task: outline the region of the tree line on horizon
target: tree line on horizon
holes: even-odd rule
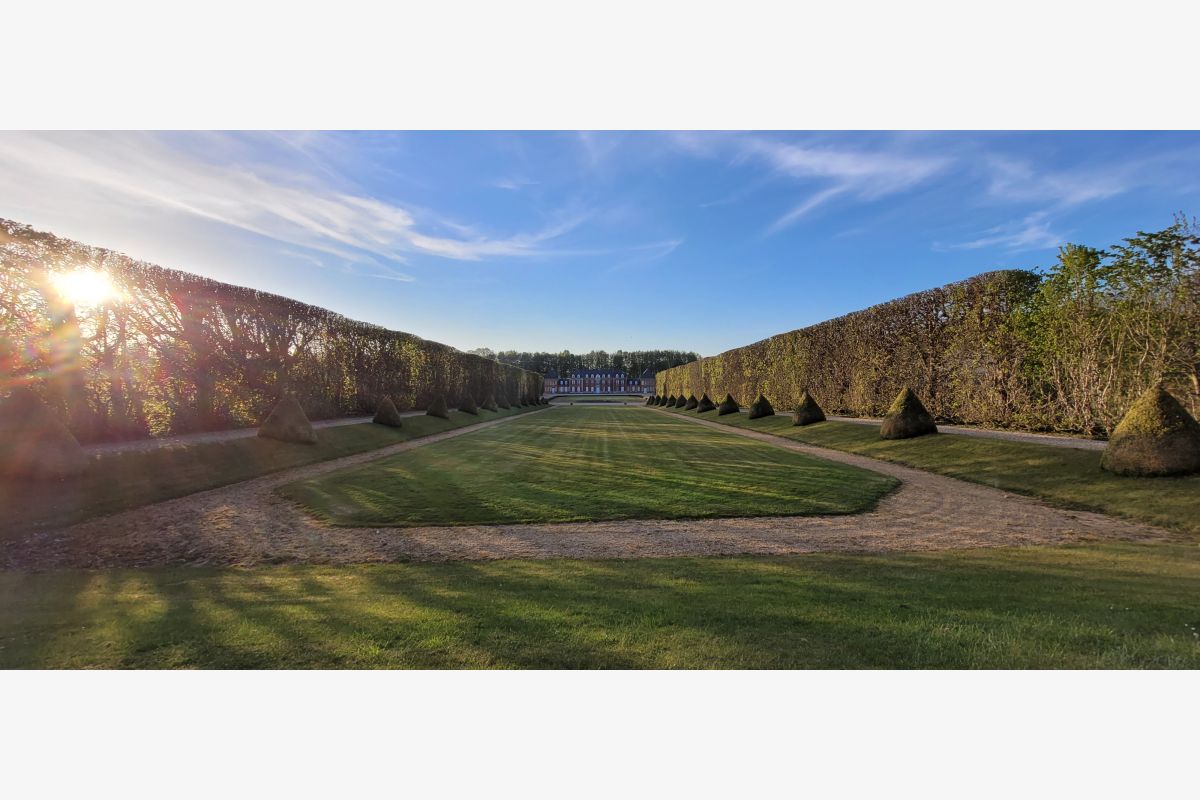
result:
[[[641,350],[633,351],[619,350],[612,353],[602,350],[595,350],[582,354],[576,354],[566,350],[555,352],[494,351],[489,348],[478,348],[467,352],[544,375],[553,370],[560,375],[565,375],[576,369],[605,369],[624,370],[630,376],[640,376],[647,368],[657,372],[700,359],[696,352],[675,350]]]
[[[781,407],[795,407],[807,389],[830,412],[861,416],[880,416],[903,386],[911,386],[939,419],[988,426],[1107,435],[1139,396],[1160,382],[1195,416],[1200,416],[1200,225],[1179,214],[1166,230],[1139,233],[1105,249],[1073,244],[1062,247],[1054,264],[1041,271],[1002,270],[921,292],[664,371],[657,376],[656,395],[731,395],[744,404],[761,393]]]

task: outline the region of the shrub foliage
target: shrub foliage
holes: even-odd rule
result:
[[[705,413],[714,410],[716,406],[706,393],[704,394],[698,403],[697,409],[697,413]]]
[[[803,426],[827,420],[824,412],[809,392],[805,389],[800,402],[796,407],[793,416],[793,426]]]
[[[449,419],[449,410],[444,396],[438,395],[430,403],[426,410],[426,415],[445,419]]]
[[[378,397],[389,394],[401,409],[423,408],[438,394],[485,396],[494,391],[515,396],[541,390],[542,376],[400,332],[348,319],[330,311],[278,296],[136,261],[120,254],[56,237],[7,220],[0,220],[0,398],[21,385],[32,389],[49,404],[81,442],[253,425],[263,418],[282,394],[291,393],[314,419],[373,412]],[[73,309],[54,291],[54,275],[83,265],[104,272],[116,287],[122,302]]]
[[[1182,475],[1200,472],[1200,425],[1163,386],[1159,385],[1147,391],[1132,407],[1115,429],[1102,457],[1101,466],[1105,469],[1120,475],[1149,476]]]
[[[402,418],[394,403],[389,397],[386,396],[380,401],[373,419],[374,423],[392,427],[402,427]]]
[[[287,442],[315,444],[317,440],[317,435],[299,402],[291,395],[285,395],[278,402],[258,429],[258,436]]]
[[[731,413],[738,413],[740,410],[740,406],[731,394],[726,394],[726,397],[718,407],[718,415],[725,415]]]
[[[750,407],[748,415],[750,419],[756,419],[774,415],[775,413],[774,408],[766,397],[760,393],[757,398]]]
[[[859,416],[880,416],[903,385],[912,387],[940,419],[988,426],[1098,433],[1109,433],[1136,398],[1162,379],[1194,417],[1200,415],[1200,231],[1182,218],[1167,230],[1138,234],[1105,251],[1079,246],[1066,246],[1046,272],[999,271],[918,293],[657,373],[657,391],[747,395],[761,390],[789,408],[799,404],[806,389],[822,399],[828,410]]]
[[[895,399],[881,425],[881,437],[885,439],[902,439],[937,433],[936,425],[933,418],[910,387],[905,387]]]

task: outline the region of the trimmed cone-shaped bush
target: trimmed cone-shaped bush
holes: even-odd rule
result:
[[[81,446],[65,425],[37,395],[28,389],[17,389],[5,400],[0,403],[0,475],[21,478],[60,478],[80,473],[86,466],[87,459]]]
[[[393,401],[388,396],[384,396],[378,405],[376,413],[373,419],[374,423],[392,427],[402,427],[402,418]]]
[[[676,397],[675,407],[681,409],[685,407],[687,402],[685,397],[681,394],[677,399]]]
[[[885,439],[902,439],[937,433],[937,428],[932,417],[912,390],[906,386],[896,398],[882,423],[880,431],[881,437]]]
[[[497,404],[499,408],[507,410],[511,408],[511,404],[508,400],[506,395],[500,394],[497,399]]]
[[[279,401],[259,428],[257,436],[288,442],[314,444],[317,440],[317,435],[301,406],[293,395],[285,395]]]
[[[819,405],[806,389],[803,395],[793,414],[793,426],[804,426],[826,420],[826,416]]]
[[[685,410],[692,410],[697,408],[699,404],[698,400],[693,393],[687,399],[685,406],[684,405]]]
[[[667,407],[674,407],[677,401],[677,399],[674,395],[670,395],[665,405]]]
[[[699,401],[697,407],[697,414],[705,413],[716,409],[716,406],[706,393],[705,393]]]
[[[760,394],[751,406],[749,412],[749,419],[756,419],[764,417],[771,416],[775,414],[774,408],[764,395]]]
[[[486,410],[494,412],[498,411],[498,406],[495,395],[494,393],[489,395],[481,407]]]
[[[430,403],[426,411],[427,415],[449,420],[449,412],[444,395],[437,395]]]
[[[730,393],[726,397],[718,407],[718,415],[725,415],[731,413],[738,413],[740,410],[739,404],[734,399]]]
[[[473,415],[478,415],[479,409],[472,396],[468,393],[463,397],[458,406],[458,410]]]
[[[656,395],[654,401],[654,405],[660,407],[665,405],[666,398],[664,396]]]
[[[1156,476],[1181,475],[1200,472],[1200,425],[1172,395],[1161,384],[1145,392],[1131,407],[1114,430],[1101,459],[1101,466],[1108,471],[1121,475],[1138,476]]]
[[[656,401],[656,397],[652,396],[647,398],[645,404],[647,406],[653,405]]]

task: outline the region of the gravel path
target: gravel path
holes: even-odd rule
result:
[[[938,432],[943,433],[1030,443],[1087,450],[1102,450],[1106,447],[1107,441],[1053,434],[1011,431],[980,428],[938,423]],[[867,425],[878,426],[882,423],[882,419],[829,416],[828,420]]]
[[[250,565],[281,562],[346,563],[524,558],[610,558],[799,553],[822,551],[912,551],[972,547],[1059,544],[1095,540],[1178,539],[1167,531],[1094,513],[1059,510],[1018,495],[856,455],[821,449],[778,437],[694,419],[688,421],[837,462],[854,465],[900,478],[903,486],[882,500],[874,512],[848,516],[778,517],[707,520],[638,520],[586,523],[404,528],[341,528],[324,525],[272,491],[280,485],[364,463],[517,419],[510,417],[350,457],[304,467],[50,531],[38,532],[0,546],[0,566],[21,569],[80,567],[188,565]]]

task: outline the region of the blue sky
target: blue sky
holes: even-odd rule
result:
[[[1166,227],[1177,210],[1200,215],[1200,136],[1194,133],[112,133],[0,133],[0,215],[167,266],[278,293],[459,347],[527,350],[681,348],[711,354],[901,295],[995,268],[1047,266],[1065,241],[1105,246],[1137,230]]]

